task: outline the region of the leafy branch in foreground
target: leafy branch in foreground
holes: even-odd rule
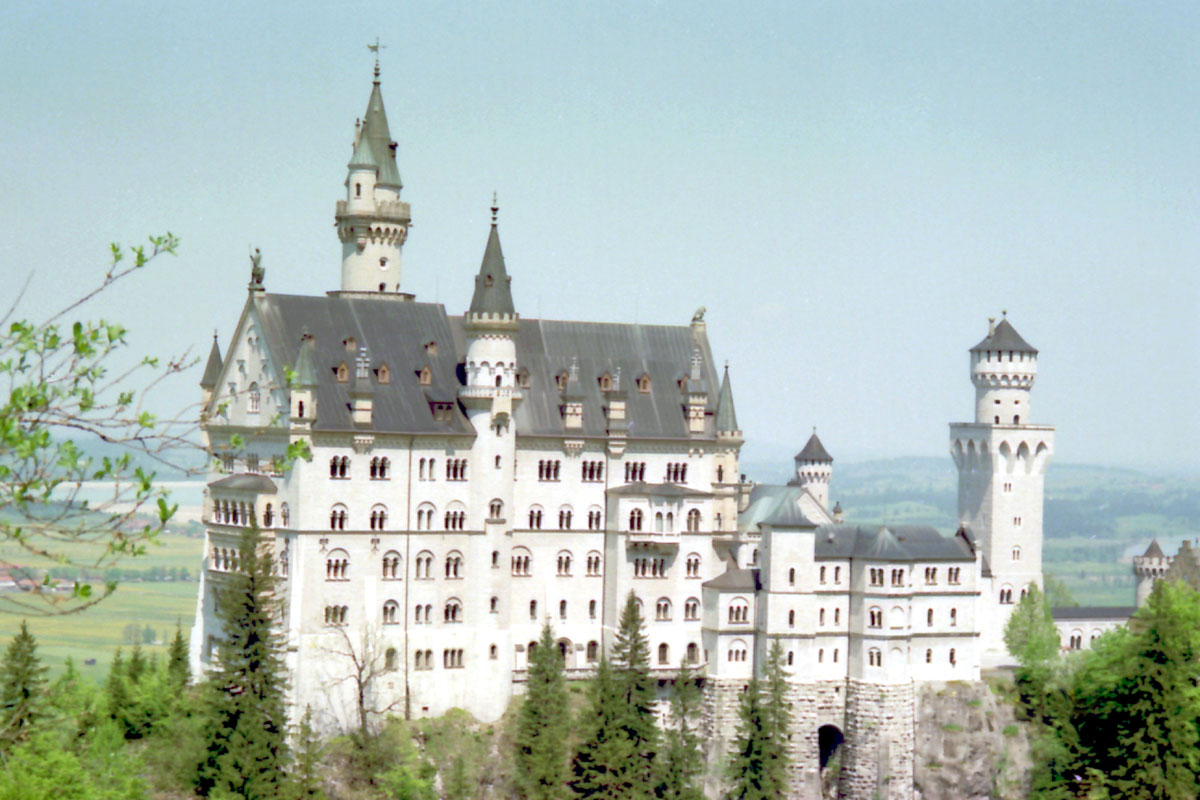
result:
[[[150,246],[111,246],[111,261],[100,283],[40,321],[16,318],[24,287],[0,321],[0,540],[34,562],[100,571],[123,557],[140,555],[154,541],[177,509],[155,479],[154,464],[182,469],[180,451],[195,449],[195,413],[160,419],[148,407],[147,396],[156,387],[197,362],[186,353],[164,362],[148,357],[126,367],[127,330],[116,322],[69,320],[81,306],[165,254],[175,255],[179,239],[170,233],[150,237]],[[0,611],[28,614],[69,613],[88,607],[114,591],[113,581],[97,591],[85,580],[76,580],[69,591],[59,591],[46,566],[24,567],[0,555],[0,568],[37,576],[22,587],[28,591],[0,596]]]

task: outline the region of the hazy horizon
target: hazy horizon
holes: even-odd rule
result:
[[[414,225],[404,252],[402,288],[457,315],[465,309],[484,245],[492,190],[500,192],[500,229],[518,311],[524,316],[684,325],[703,304],[717,364],[729,359],[746,462],[788,464],[814,427],[838,462],[945,455],[949,424],[974,414],[966,352],[1003,311],[1040,354],[1031,421],[1057,425],[1056,461],[1190,475],[1200,473],[1197,350],[1200,340],[1200,157],[1193,140],[1200,123],[1200,8],[1183,2],[1148,6],[766,3],[737,8],[721,4],[436,4],[307,3],[163,8],[130,2],[94,7],[51,3],[6,9],[0,33],[5,170],[0,175],[0,263],[8,280],[0,298],[5,307],[32,271],[22,313],[34,317],[99,279],[110,241],[131,242],[170,229],[183,239],[179,257],[154,267],[87,309],[127,323],[139,352],[206,354],[215,327],[224,348],[244,302],[250,245],[263,249],[268,291],[314,294],[337,288],[341,250],[332,225],[355,125],[370,92],[372,61],[365,44],[382,37],[382,89]],[[201,366],[159,396],[165,407],[195,402]]]

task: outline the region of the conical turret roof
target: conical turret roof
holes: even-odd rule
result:
[[[814,430],[814,432],[804,447],[795,457],[795,461],[808,461],[833,463],[833,458],[826,450]]]
[[[306,327],[301,335],[301,345],[295,369],[295,375],[293,379],[293,386],[299,388],[312,389],[318,386],[313,356],[314,342]]]
[[[726,365],[718,399],[716,418],[716,430],[730,432],[739,430],[736,415],[729,374],[728,365]]]
[[[376,184],[394,187],[400,189],[402,184],[396,161],[396,144],[391,137],[378,79],[375,80],[350,166],[374,166],[377,170]]]
[[[476,277],[474,291],[469,310],[470,314],[515,315],[515,310],[510,288],[511,279],[507,274],[499,237],[497,223],[493,220],[479,273]]]
[[[1164,554],[1156,538],[1154,538],[1143,555],[1143,558],[1163,558]]]
[[[1028,344],[1020,335],[1006,318],[1003,318],[985,338],[972,348],[969,352],[999,350],[1037,354],[1037,349]]]
[[[216,333],[214,333],[212,345],[204,373],[200,382],[201,389],[214,389],[220,379],[223,364]]]

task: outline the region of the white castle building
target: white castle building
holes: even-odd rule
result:
[[[410,716],[436,715],[458,707],[485,721],[499,719],[524,682],[529,652],[545,621],[551,621],[569,676],[586,678],[611,643],[621,606],[630,591],[641,601],[655,670],[665,691],[683,660],[702,670],[708,743],[715,754],[728,746],[737,696],[775,641],[782,645],[797,701],[794,770],[798,793],[810,790],[833,746],[845,740],[841,780],[847,796],[869,796],[885,784],[887,797],[912,796],[913,688],[923,682],[976,681],[988,659],[1003,660],[1002,626],[1019,594],[1041,581],[1042,477],[1053,447],[1053,428],[1031,424],[1030,399],[1038,355],[1004,319],[970,353],[976,419],[951,426],[951,451],[960,473],[960,530],[949,538],[928,527],[850,525],[829,499],[833,460],[815,434],[795,458],[795,479],[785,486],[754,485],[739,475],[740,430],[728,371],[717,371],[702,312],[684,326],[529,320],[514,305],[494,208],[470,307],[459,317],[402,291],[401,255],[410,222],[377,74],[334,216],[342,248],[341,289],[312,297],[267,293],[258,269],[224,357],[215,342],[204,376],[204,428],[216,463],[205,501],[206,550],[192,650],[197,671],[210,665],[220,633],[216,590],[236,566],[239,535],[253,519],[278,558],[292,714],[310,707],[327,730],[354,725],[353,658],[376,658],[382,674],[369,687],[371,706]],[[304,440],[313,458],[281,469],[288,445]]]

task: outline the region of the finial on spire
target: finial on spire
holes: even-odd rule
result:
[[[213,338],[215,343],[218,339],[218,331],[215,327],[214,329]]]
[[[375,83],[379,83],[380,73],[379,51],[386,48],[387,46],[380,43],[379,37],[376,37],[375,43],[367,45],[369,51],[373,52],[375,56],[374,75]]]
[[[1007,310],[1003,308],[1002,312],[1002,316],[1006,318],[1007,314]]]
[[[497,192],[494,191],[491,209],[491,213],[492,217],[491,221],[493,226],[497,224],[497,217],[499,209],[497,196]]]

